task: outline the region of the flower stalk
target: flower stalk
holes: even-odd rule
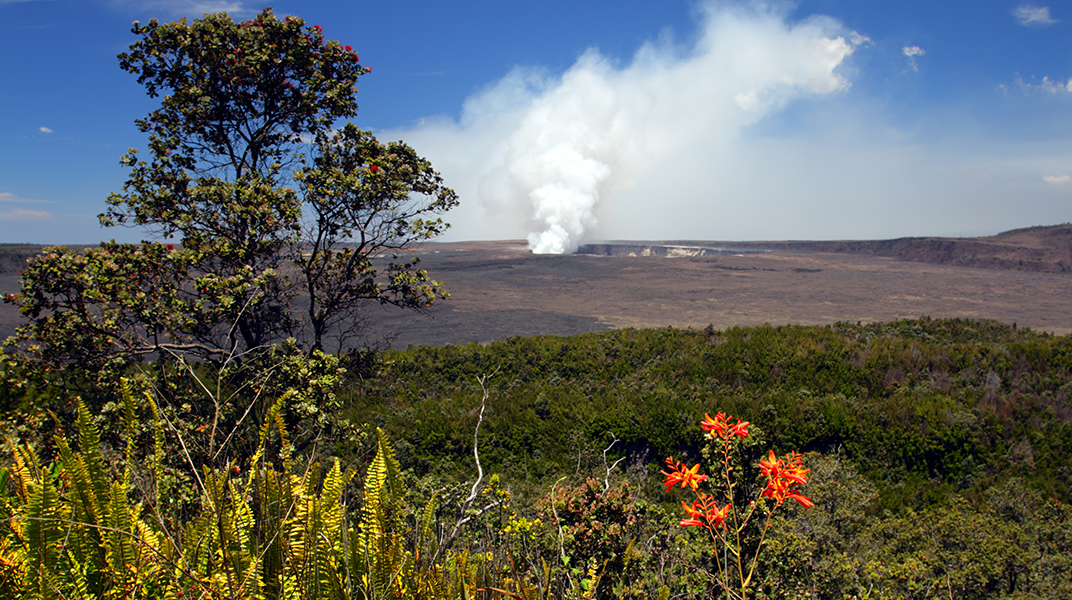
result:
[[[690,466],[671,457],[666,458],[667,471],[662,471],[667,492],[679,485],[694,496],[692,503],[681,502],[685,517],[679,522],[682,527],[701,527],[707,530],[712,543],[717,567],[717,582],[724,590],[727,598],[745,600],[751,589],[757,563],[773,514],[789,498],[807,509],[815,505],[810,498],[802,495],[797,488],[806,484],[809,470],[803,467],[801,454],[792,452],[780,458],[771,450],[766,458],[759,460],[760,474],[768,480],[759,498],[750,502],[743,512],[734,504],[735,490],[739,483],[738,476],[733,473],[732,458],[742,440],[749,436],[749,422],[739,420],[720,412],[713,417],[707,414],[700,426],[720,445],[721,473],[714,478],[700,472],[700,464]],[[746,546],[747,529],[758,509],[764,521],[751,557]],[[719,490],[713,495],[701,489],[701,484],[719,482]],[[719,507],[719,496],[724,504]]]

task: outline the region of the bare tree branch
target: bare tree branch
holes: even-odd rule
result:
[[[607,452],[619,441],[615,434],[611,433],[613,440],[610,445],[603,450],[603,460],[606,472],[604,480],[604,487],[603,492],[599,495],[601,496],[607,492],[610,486],[609,481],[609,477],[612,470],[621,462],[626,458],[624,456],[620,458],[611,465],[607,465]]]
[[[437,548],[431,562],[434,564],[441,554],[453,545],[462,527],[471,520],[502,504],[503,500],[498,500],[485,506],[473,515],[465,516],[465,513],[478,496],[478,491],[483,478],[483,470],[480,462],[478,448],[478,440],[479,428],[482,423],[489,393],[485,383],[498,372],[501,367],[497,367],[490,375],[482,375],[477,378],[482,391],[482,398],[477,423],[474,429],[474,442],[473,453],[478,473],[478,477],[471,488],[470,494],[461,504],[459,508],[459,517],[451,532]]]

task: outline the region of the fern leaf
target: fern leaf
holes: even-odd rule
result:
[[[135,448],[137,425],[137,409],[134,400],[133,389],[130,380],[124,377],[120,382],[121,391],[120,396],[120,401],[123,412],[123,420],[122,424],[127,442],[125,452],[125,456],[129,464],[133,457]]]
[[[436,539],[432,531],[435,515],[438,492],[435,492],[429,500],[424,509],[417,530],[417,537],[415,546],[417,554],[416,558],[419,562],[421,548],[427,543],[429,544],[428,555],[434,556],[436,551]]]
[[[151,394],[146,392],[145,397],[152,414],[153,424],[153,449],[150,467],[153,492],[153,506],[161,507],[161,492],[160,483],[165,481],[163,466],[165,454],[165,443],[163,423],[158,406]]]
[[[82,400],[78,398],[78,410],[77,427],[79,446],[79,453],[90,476],[95,496],[100,501],[107,497],[110,482],[109,471],[100,452],[100,434],[97,428],[92,424],[92,415],[88,408]]]
[[[20,540],[30,561],[30,587],[43,597],[50,597],[57,586],[51,574],[52,569],[61,568],[64,533],[63,522],[67,521],[67,515],[57,491],[49,482],[39,482],[31,491],[21,520],[25,524],[21,530]]]

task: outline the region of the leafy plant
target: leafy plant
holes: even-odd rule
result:
[[[121,160],[131,173],[121,192],[109,195],[102,225],[141,227],[169,242],[108,243],[82,253],[56,246],[30,261],[21,280],[21,292],[4,297],[30,319],[9,346],[29,360],[54,368],[66,365],[121,368],[130,361],[151,355],[207,361],[254,360],[265,347],[296,335],[310,356],[324,349],[330,335],[339,340],[339,350],[361,335],[360,309],[370,302],[420,310],[448,294],[418,266],[419,260],[393,258],[384,267],[374,260],[440,235],[448,226],[439,216],[457,205],[457,198],[427,161],[402,142],[383,143],[349,123],[330,134],[337,120],[356,115],[356,81],[367,71],[352,48],[324,38],[322,28],[266,9],[250,21],[236,22],[223,12],[188,22],[134,24],[135,43],[118,58],[122,69],[137,76],[151,98],[162,96],[160,107],[135,123],[149,137],[146,161],[132,148]],[[305,323],[293,299],[300,291],[308,300]]]
[[[425,508],[416,539],[407,537],[398,467],[384,433],[379,431],[378,450],[367,474],[359,520],[352,521],[343,502],[344,489],[355,473],[343,470],[336,460],[323,473],[318,462],[299,470],[292,456],[280,402],[276,402],[260,429],[260,446],[244,470],[237,462],[222,470],[190,464],[200,495],[200,510],[189,518],[176,520],[160,510],[160,494],[151,477],[160,467],[152,464],[148,489],[137,489],[129,460],[119,473],[112,470],[101,449],[100,436],[85,405],[80,403],[76,445],[59,435],[57,462],[46,467],[28,446],[13,448],[14,461],[2,476],[15,490],[0,503],[4,520],[0,545],[0,587],[14,597],[41,598],[326,598],[459,598],[474,588],[466,556],[450,555],[441,566],[420,561],[422,554],[434,551],[435,539],[431,531],[432,502]],[[125,397],[128,425],[132,433],[136,409],[129,386]],[[132,445],[127,445],[126,459],[134,458]]]
[[[679,484],[681,488],[690,490],[696,499],[691,504],[681,503],[687,517],[679,522],[682,527],[694,526],[707,530],[712,544],[717,572],[714,576],[728,598],[745,600],[758,584],[753,579],[761,550],[775,512],[789,498],[807,509],[815,505],[798,491],[798,487],[806,484],[809,470],[803,467],[800,453],[791,453],[779,459],[771,449],[767,458],[760,460],[759,468],[766,481],[761,497],[750,502],[745,509],[738,508],[740,493],[736,490],[741,478],[731,472],[741,469],[734,461],[733,452],[740,441],[749,436],[748,428],[750,424],[739,419],[732,425],[726,413],[719,413],[713,418],[706,414],[701,426],[717,441],[722,469],[717,475],[718,493],[713,496],[701,490],[699,485],[711,478],[699,472],[699,464],[689,467],[669,456],[666,460],[668,471],[663,471],[667,491]],[[758,509],[764,520],[757,533],[752,519]]]

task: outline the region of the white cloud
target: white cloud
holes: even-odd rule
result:
[[[39,132],[46,134],[50,134],[53,133],[53,130],[47,127],[43,126],[38,128]]]
[[[1066,83],[1059,80],[1051,80],[1047,77],[1044,77],[1038,87],[1043,91],[1053,93],[1068,92],[1072,92],[1072,78]]]
[[[1063,185],[1067,184],[1072,183],[1072,176],[1065,174],[1067,175],[1052,175],[1044,176],[1043,179],[1045,182],[1056,185]]]
[[[667,43],[643,45],[627,66],[619,67],[595,50],[586,51],[568,71],[557,77],[536,70],[518,69],[467,101],[460,122],[438,120],[408,131],[388,132],[383,137],[398,135],[428,157],[467,201],[450,217],[460,238],[501,238],[527,235],[531,249],[543,253],[567,252],[608,229],[599,224],[619,213],[616,199],[638,185],[660,181],[670,186],[661,171],[686,160],[697,147],[726,148],[750,125],[800,99],[824,97],[848,89],[850,83],[838,70],[866,37],[842,29],[837,22],[823,17],[790,24],[780,15],[761,8],[735,8],[720,4],[705,11],[702,29],[695,46],[684,51]],[[686,219],[676,208],[695,199],[667,197],[658,199],[661,208]],[[693,180],[706,180],[710,167],[691,174]]]
[[[1072,77],[1067,82],[1051,79],[1045,75],[1039,83],[1032,83],[1024,80],[1018,74],[1013,84],[1026,93],[1038,92],[1054,94],[1069,92],[1072,93]],[[999,88],[1004,90],[1008,90],[1008,86],[1002,84]]]
[[[904,46],[902,50],[903,54],[909,59],[909,66],[913,71],[918,72],[919,70],[918,64],[916,58],[925,54],[924,50],[918,46]]]
[[[51,201],[22,198],[10,192],[0,192],[0,202],[7,203],[51,203]]]
[[[432,162],[463,201],[446,219],[454,225],[444,240],[532,238],[535,247],[570,246],[594,239],[678,240],[884,239],[906,236],[956,236],[987,235],[1018,227],[1068,221],[1068,185],[1045,182],[1043,174],[1072,175],[1069,136],[1058,132],[1041,140],[986,136],[1003,125],[988,112],[951,107],[908,117],[884,100],[850,87],[854,54],[865,53],[837,23],[823,18],[791,23],[780,15],[732,8],[720,1],[721,9],[709,11],[693,45],[684,49],[669,42],[648,44],[622,64],[591,51],[564,73],[520,68],[467,100],[460,119],[432,118],[405,131],[376,132],[381,139],[404,139]],[[1062,119],[1067,103],[1030,103],[1036,124],[1054,120],[1046,106],[1060,105]],[[1002,106],[1018,103],[1019,98],[1006,98]]]
[[[613,233],[608,239],[749,240],[822,239],[887,239],[905,236],[943,236],[986,235],[1027,225],[1068,222],[1067,186],[1055,186],[1040,180],[1039,171],[1061,173],[1072,161],[1071,152],[1054,155],[1051,147],[1023,143],[1007,152],[996,146],[926,148],[897,140],[897,132],[883,132],[881,126],[865,125],[853,132],[839,131],[833,122],[828,133],[811,132],[805,137],[743,137],[730,148],[704,148],[660,167],[660,178],[647,178],[615,199],[615,212],[605,216],[604,223]],[[828,114],[838,119],[869,119],[875,116],[838,100]]]
[[[1027,4],[1017,7],[1011,13],[1019,24],[1026,27],[1051,25],[1059,22],[1051,17],[1049,7],[1037,7]]]
[[[18,210],[0,212],[0,221],[39,221],[51,219],[52,215],[48,212],[25,209],[16,209]]]
[[[256,9],[246,6],[247,2],[239,0],[111,0],[113,5],[127,9],[132,9],[142,11],[159,11],[172,15],[199,18],[205,14],[212,13],[225,12],[234,17],[245,17],[257,13]]]

